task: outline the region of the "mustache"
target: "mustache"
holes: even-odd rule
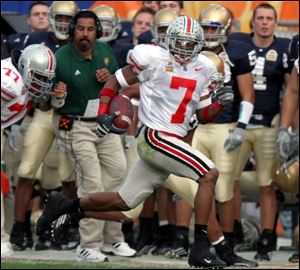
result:
[[[82,42],[83,41],[90,42],[90,40],[85,38],[83,38],[78,41]]]

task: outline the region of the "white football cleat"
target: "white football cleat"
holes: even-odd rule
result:
[[[79,245],[76,250],[76,252],[75,261],[80,262],[106,262],[108,261],[108,257],[101,253],[98,248],[81,248]]]
[[[117,242],[119,243],[109,244],[104,244],[103,248],[102,249],[103,252],[112,255],[114,255],[126,257],[134,257],[136,254],[136,250],[133,249],[129,247],[129,245],[125,242]]]

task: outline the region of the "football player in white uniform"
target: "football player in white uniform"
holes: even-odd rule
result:
[[[28,94],[24,90],[24,85],[21,77],[19,73],[12,63],[10,58],[1,61],[1,162],[2,160],[2,153],[4,138],[2,134],[3,129],[13,124],[23,117],[27,112],[29,107],[31,106],[29,102],[30,99]],[[5,219],[2,188],[1,189],[1,258],[12,255],[13,251],[11,245],[9,241],[9,237],[5,231],[4,224],[5,226]]]
[[[12,125],[23,118],[32,106],[33,102],[37,103],[44,100],[42,99],[48,95],[52,86],[52,80],[54,76],[54,69],[56,65],[55,57],[49,48],[43,45],[31,45],[22,51],[18,63],[18,69],[13,65],[11,57],[1,61],[1,130]],[[47,59],[46,65],[40,66],[40,62],[44,60]]]
[[[6,128],[8,128],[22,119],[37,101],[41,101],[44,96],[49,94],[52,86],[52,81],[56,64],[54,56],[50,49],[42,45],[33,45],[26,48],[21,54],[18,63],[18,70],[10,57],[1,61],[1,142],[2,140],[2,131]],[[4,215],[2,197],[2,191],[1,194],[1,255],[10,255],[12,250],[7,236],[4,231]],[[45,58],[50,60],[47,66],[42,69],[37,65],[38,61],[35,60],[43,61]],[[2,156],[2,143],[1,145],[1,158]]]
[[[204,56],[199,54],[202,48],[204,41],[202,29],[196,21],[186,16],[182,16],[173,21],[170,25],[167,32],[167,51],[159,46],[147,45],[139,45],[134,48],[129,57],[131,64],[116,72],[107,82],[101,92],[100,99],[98,122],[95,132],[100,137],[106,136],[109,132],[122,133],[126,131],[113,126],[112,121],[115,115],[107,115],[109,101],[116,95],[119,88],[140,82],[140,94],[139,119],[145,125],[139,134],[138,149],[140,158],[133,166],[124,184],[118,192],[102,193],[96,193],[79,199],[67,200],[58,192],[53,192],[50,196],[47,206],[37,224],[37,234],[41,233],[49,223],[68,212],[89,211],[129,210],[135,207],[148,197],[155,189],[162,185],[170,173],[190,178],[199,183],[198,189],[195,200],[195,240],[188,259],[190,265],[198,267],[222,267],[226,265],[213,255],[209,250],[207,238],[207,225],[214,191],[214,187],[218,177],[218,172],[214,164],[201,153],[182,140],[187,134],[191,117],[196,112],[200,120],[208,121],[218,114],[222,105],[218,102],[214,102],[212,107],[206,102],[201,102],[209,93],[208,87],[211,81],[211,77],[217,72],[215,65]]]

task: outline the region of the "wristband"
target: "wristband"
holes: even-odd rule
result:
[[[111,98],[114,98],[117,94],[112,88],[104,87],[100,92],[99,97],[107,96]]]
[[[213,122],[211,121],[215,120],[216,116],[215,115],[211,115],[209,111],[210,107],[211,108],[216,112],[222,111],[223,107],[219,102],[220,101],[215,101],[215,102],[208,106],[203,109],[203,120],[204,120],[208,122]]]
[[[63,98],[58,98],[54,96],[51,97],[51,106],[53,106],[55,108],[61,108],[65,103],[65,99],[67,95],[67,93],[66,91]]]
[[[132,98],[131,101],[132,105],[137,106],[138,108],[140,101],[138,99],[134,98]]]
[[[252,114],[254,107],[254,106],[251,102],[247,101],[242,101],[240,104],[239,117],[238,122],[244,123],[246,125],[248,124]]]
[[[216,111],[218,112],[219,111],[223,110],[224,107],[218,100],[216,101],[212,104],[212,108]]]
[[[106,103],[100,103],[98,110],[98,116],[101,115],[103,115],[107,113],[108,109],[108,104]]]
[[[126,80],[121,69],[118,69],[115,74],[115,76],[118,82],[122,88],[128,87],[129,85]]]
[[[239,122],[237,124],[238,129],[239,128],[246,129],[246,125],[247,126],[245,123]]]

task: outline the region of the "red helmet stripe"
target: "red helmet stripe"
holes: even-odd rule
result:
[[[46,46],[46,51],[48,52],[49,56],[49,61],[50,59],[49,64],[49,71],[53,71],[53,64],[54,60],[53,59],[53,55],[52,51],[48,48]]]
[[[187,17],[187,31],[188,33],[192,31],[191,30],[192,21],[190,17]]]

